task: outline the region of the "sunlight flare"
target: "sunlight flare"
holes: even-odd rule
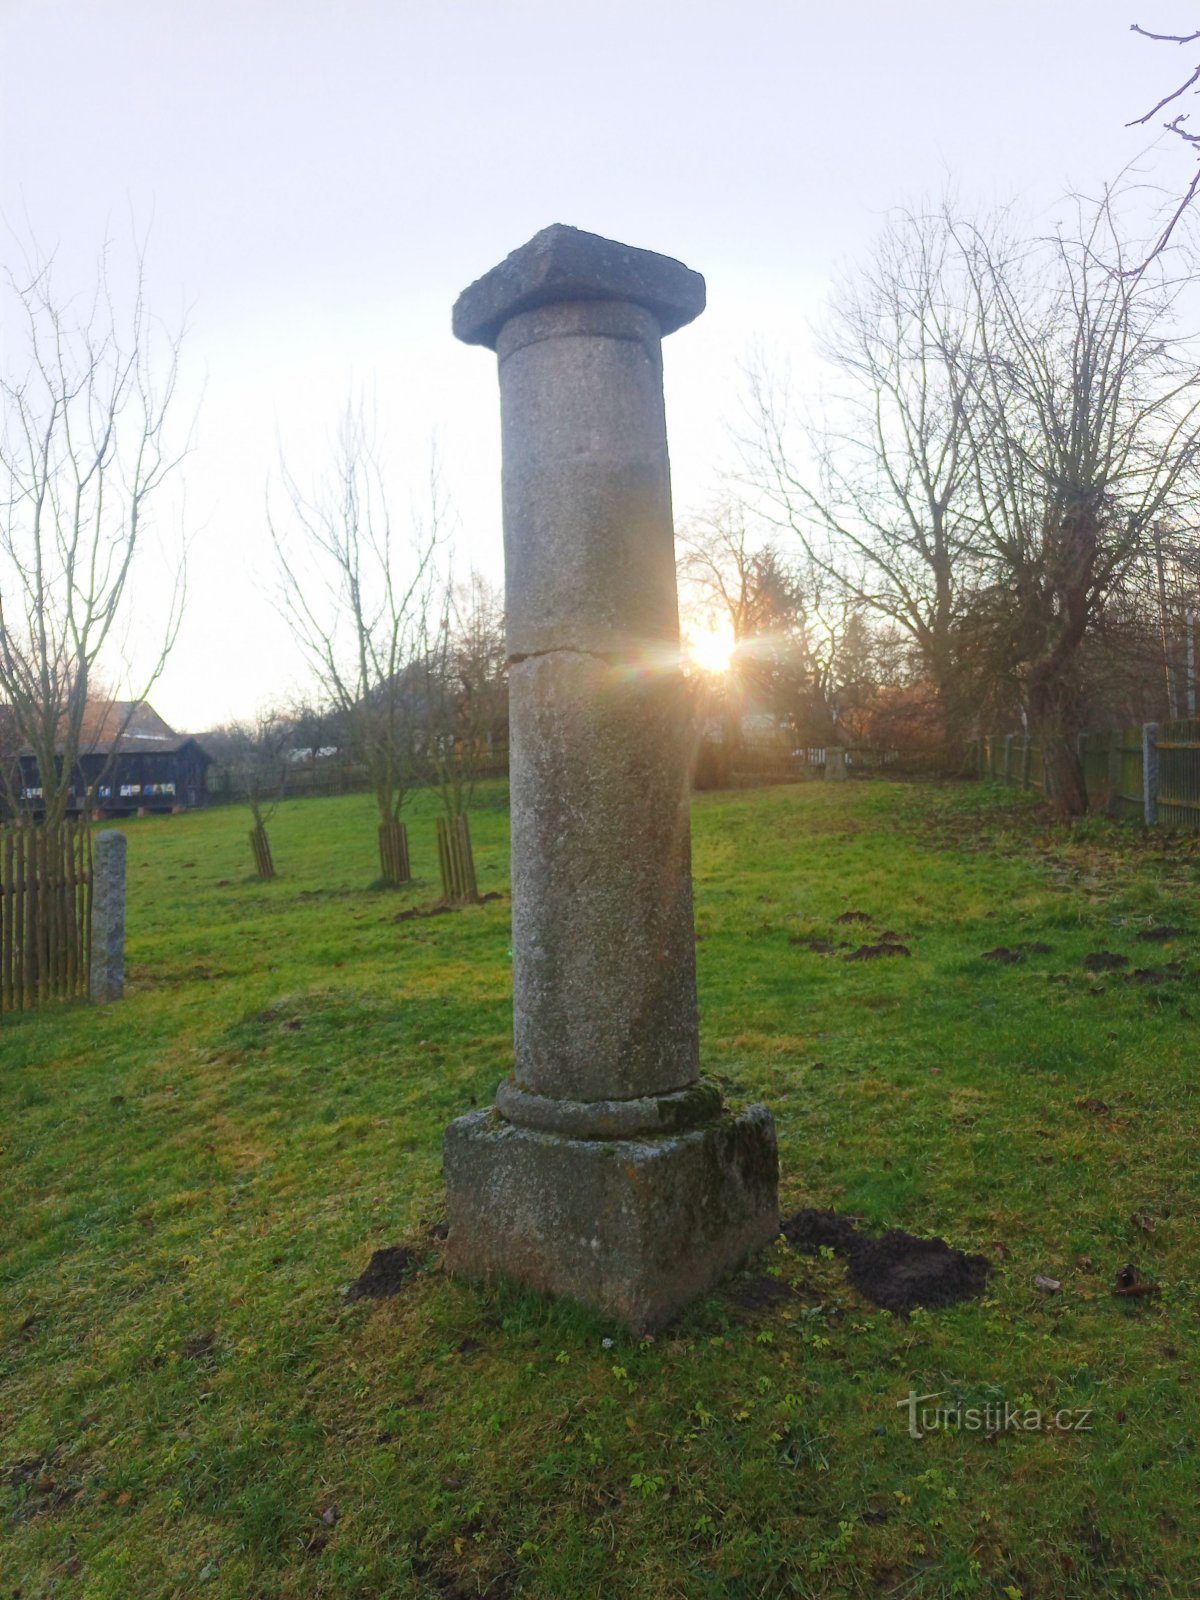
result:
[[[693,663],[706,672],[717,675],[728,672],[737,643],[732,626],[727,620],[720,620],[689,630],[686,635],[686,653]]]

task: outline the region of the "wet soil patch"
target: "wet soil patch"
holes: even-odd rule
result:
[[[740,1308],[753,1311],[767,1308],[783,1301],[801,1298],[800,1290],[782,1279],[763,1275],[737,1281],[729,1289],[729,1298]]]
[[[418,1269],[420,1260],[416,1252],[406,1246],[393,1246],[380,1248],[374,1252],[366,1269],[345,1291],[347,1301],[355,1301],[363,1298],[380,1299],[393,1296],[401,1290]]]
[[[861,946],[843,958],[848,961],[866,961],[895,956],[909,957],[912,953],[908,947],[898,942],[887,941],[879,943]]]
[[[901,1316],[918,1307],[938,1308],[978,1297],[985,1291],[990,1265],[985,1257],[956,1250],[940,1237],[918,1238],[901,1229],[890,1229],[877,1239],[860,1232],[854,1219],[831,1211],[805,1209],[782,1222],[783,1233],[790,1243],[809,1254],[828,1247],[847,1261],[851,1282],[869,1301]]]
[[[1129,965],[1129,958],[1122,954],[1104,951],[1090,953],[1086,956],[1083,963],[1085,969],[1091,972],[1099,972],[1123,969]]]
[[[1186,934],[1186,930],[1177,926],[1164,925],[1139,931],[1136,936],[1139,941],[1149,943],[1165,943]]]

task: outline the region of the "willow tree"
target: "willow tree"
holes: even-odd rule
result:
[[[378,814],[378,843],[381,880],[391,887],[410,881],[408,840],[401,813],[419,776],[425,717],[419,665],[438,591],[435,556],[442,539],[443,506],[435,467],[431,473],[429,511],[400,536],[393,525],[385,480],[370,426],[361,405],[349,405],[340,420],[328,466],[309,489],[283,464],[282,479],[287,512],[283,521],[268,507],[268,521],[277,559],[281,609],[323,692],[349,734],[354,752],[366,767]]]

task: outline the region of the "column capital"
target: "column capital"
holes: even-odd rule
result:
[[[461,293],[452,311],[452,329],[461,341],[494,349],[503,324],[517,314],[551,304],[573,301],[622,301],[641,306],[655,315],[664,336],[692,322],[706,308],[705,278],[674,258],[630,246],[561,223],[545,228]]]

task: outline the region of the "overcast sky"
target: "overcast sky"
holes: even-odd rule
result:
[[[434,434],[463,527],[464,557],[500,577],[498,412],[493,356],[451,339],[449,310],[460,289],[545,225],[558,220],[679,257],[708,278],[709,311],[666,343],[668,417],[678,517],[713,496],[738,400],[738,365],[755,342],[791,361],[798,384],[812,365],[806,342],[836,268],[864,255],[890,207],[938,196],[949,183],[973,207],[1015,198],[1044,223],[1068,185],[1095,192],[1153,138],[1122,126],[1189,72],[1192,54],[1132,36],[1129,23],[1178,32],[1197,25],[1196,5],[1172,0],[618,0],[0,0],[0,211],[11,230],[30,231],[77,273],[105,236],[149,229],[148,278],[153,308],[170,322],[188,311],[182,415],[203,393],[195,450],[186,468],[191,557],[188,617],[154,702],[170,723],[197,730],[275,697],[303,675],[269,600],[263,493],[281,446],[302,469],[313,463],[352,385],[374,389],[401,511],[420,488]],[[1163,184],[1187,183],[1187,155],[1166,142],[1145,163]],[[138,586],[139,627],[152,628],[159,584],[149,567]]]

